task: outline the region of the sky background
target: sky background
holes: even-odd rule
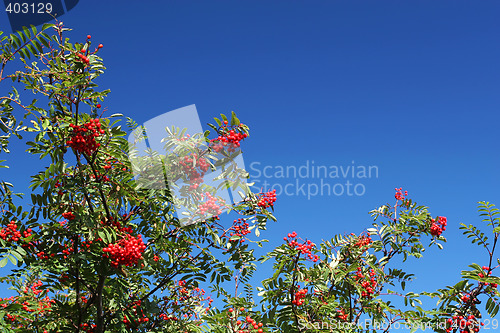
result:
[[[463,269],[472,262],[485,265],[488,256],[464,237],[459,229],[459,223],[482,225],[476,211],[478,201],[484,200],[500,204],[499,111],[500,1],[482,1],[333,1],[167,1],[157,2],[84,0],[60,19],[74,30],[67,35],[75,42],[83,42],[89,33],[94,44],[104,44],[100,53],[108,70],[98,81],[103,89],[112,89],[109,96],[102,104],[108,114],[121,113],[141,123],[172,110],[195,103],[203,125],[219,114],[235,111],[242,122],[250,126],[250,137],[244,141],[243,149],[246,166],[254,180],[285,185],[297,180],[256,177],[265,166],[302,166],[308,163],[329,166],[377,166],[378,178],[323,179],[330,184],[344,184],[348,180],[366,190],[363,195],[317,195],[310,198],[303,194],[279,195],[274,208],[278,223],[271,223],[262,237],[272,240],[266,250],[282,243],[283,236],[292,231],[317,243],[341,233],[361,232],[373,223],[368,211],[387,203],[394,204],[394,187],[403,187],[412,199],[429,207],[432,214],[448,217],[447,242],[444,250],[430,248],[423,259],[410,261],[407,270],[417,275],[417,280],[407,288],[428,291],[457,282]],[[26,192],[26,177],[36,172],[20,144],[14,143],[11,170],[0,170],[2,177],[13,177],[19,191]],[[0,11],[0,30],[10,32],[6,14]],[[300,179],[301,184],[318,184],[319,179]]]

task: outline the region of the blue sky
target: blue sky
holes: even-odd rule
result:
[[[488,258],[463,236],[458,228],[459,222],[481,224],[476,212],[476,201],[484,200],[499,204],[499,104],[500,45],[498,41],[500,3],[493,1],[259,1],[166,1],[150,3],[133,1],[108,2],[84,0],[60,19],[74,30],[68,35],[75,41],[82,41],[91,33],[93,42],[105,45],[101,53],[108,70],[99,80],[102,88],[112,91],[102,104],[111,113],[122,113],[142,123],[160,114],[194,103],[204,124],[219,114],[234,111],[252,131],[243,146],[246,166],[303,166],[306,162],[329,166],[377,166],[378,177],[350,180],[366,189],[364,195],[317,195],[309,199],[303,195],[279,195],[276,204],[277,223],[271,223],[263,238],[272,239],[268,249],[282,242],[283,235],[293,231],[318,243],[339,233],[361,232],[373,222],[367,212],[387,202],[394,203],[394,187],[404,187],[412,199],[428,206],[433,214],[448,216],[447,244],[442,252],[433,247],[422,260],[412,262],[407,268],[418,277],[413,286],[416,290],[437,288],[457,281],[460,271],[473,261],[483,266]],[[22,178],[34,172],[24,157],[11,162],[12,170],[2,172],[5,176],[14,174],[20,186],[25,184]],[[6,15],[0,12],[0,30],[9,31]],[[297,180],[270,178],[269,182],[284,185]],[[346,179],[326,179],[330,184],[345,183]],[[319,179],[301,179],[308,185]]]

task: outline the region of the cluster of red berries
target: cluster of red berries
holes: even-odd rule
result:
[[[33,308],[33,304],[25,300],[22,304],[23,310],[27,311],[28,312],[33,312],[37,311],[40,313],[42,313],[46,311],[49,312],[51,311],[52,304],[54,304],[56,300],[51,299],[47,296],[44,297],[44,298],[38,301],[37,300],[38,306],[37,308]]]
[[[491,275],[491,271],[488,266],[482,266],[482,268],[484,272],[484,275],[483,273],[479,273],[478,275],[480,278],[484,278],[485,275]]]
[[[74,250],[73,247],[68,246],[66,247],[62,250],[63,256],[64,259],[68,259],[67,258],[73,251]]]
[[[81,326],[80,327],[84,332],[89,333],[93,333],[98,325],[94,324],[83,323],[79,325]]]
[[[176,321],[178,320],[178,318],[174,316],[171,317],[164,313],[161,313],[159,316],[159,318],[164,320],[167,321],[169,320]]]
[[[124,237],[118,242],[114,244],[109,244],[108,247],[103,248],[103,252],[108,252],[111,258],[111,265],[114,267],[118,267],[119,265],[123,265],[131,267],[136,265],[139,260],[142,259],[142,254],[147,246],[143,242],[141,234],[135,238],[128,234],[125,239]]]
[[[395,198],[398,200],[404,200],[408,194],[408,191],[404,191],[404,194],[403,194],[401,186],[400,188],[395,188],[396,193],[395,194]]]
[[[21,232],[17,230],[17,226],[15,222],[16,221],[11,221],[7,226],[7,227],[1,229],[0,232],[0,238],[8,242],[16,242],[20,240],[22,235],[26,238],[31,236],[32,234],[32,229],[30,228],[26,229],[21,235]]]
[[[20,300],[20,296],[12,296],[7,298],[0,298],[0,303],[1,301],[0,308],[6,308],[12,304],[20,304],[25,311],[30,312],[36,312],[40,315],[42,315],[46,312],[50,312],[52,306],[55,302],[55,300],[51,299],[47,296],[42,299],[35,300],[34,302],[30,302],[27,300],[21,303]],[[16,321],[19,316],[6,313],[5,317],[12,322]],[[25,296],[21,296],[21,297],[25,298]],[[35,304],[38,307],[34,307]]]
[[[439,236],[443,233],[442,232],[446,230],[447,222],[447,218],[445,217],[438,217],[438,221],[436,223],[434,218],[433,220],[432,218],[431,223],[430,231],[431,235],[435,236]]]
[[[206,194],[202,194],[202,198],[206,198],[206,201],[200,205],[199,204],[198,210],[198,214],[203,215],[208,213],[209,214],[213,216],[222,214],[222,209],[221,209],[225,204],[223,200],[219,198],[217,198],[213,196],[208,192],[204,193]]]
[[[39,259],[45,260],[49,259],[49,255],[43,251],[41,251],[36,254]],[[55,256],[53,255],[55,254],[51,254],[51,257]]]
[[[193,190],[198,188],[203,181],[203,177],[209,168],[209,164],[207,159],[198,157],[194,152],[189,156],[184,156],[179,163],[181,167],[181,172],[186,176],[187,180],[190,185],[188,190]]]
[[[360,248],[362,248],[368,246],[372,243],[372,241],[371,237],[363,235],[361,235],[357,240],[355,244],[354,245]]]
[[[113,168],[113,164],[123,164],[115,160],[116,161],[113,161],[108,158],[106,158],[105,161],[105,166],[104,164],[103,169],[108,170],[112,168]],[[126,167],[122,167],[121,169],[122,171],[126,171],[127,169]],[[100,104],[98,104],[97,107],[100,107]]]
[[[493,294],[497,293],[495,289],[499,286],[495,283],[479,282],[479,285],[489,286],[492,288],[489,288],[485,291]],[[492,271],[491,270],[488,266],[482,266],[483,272],[478,273],[478,277],[481,278],[491,275]],[[470,301],[470,296],[469,294],[465,294],[460,298],[462,302],[467,303]]]
[[[62,213],[62,216],[66,219],[70,221],[74,219],[75,217],[73,213],[74,212],[69,211],[71,212],[66,212]]]
[[[85,49],[81,49],[80,53],[77,52],[76,55],[83,63],[88,65],[89,63],[89,59],[85,55],[86,50]]]
[[[213,144],[213,148],[218,154],[222,151],[227,147],[228,152],[233,152],[240,146],[240,142],[248,136],[248,134],[240,132],[240,130],[245,125],[241,124],[232,129],[228,128],[228,121],[224,121],[224,125],[221,128],[220,134],[217,138],[210,140]]]
[[[111,179],[107,176],[103,174],[97,173],[97,177],[93,174],[90,175],[91,180],[92,179],[96,179],[94,180],[104,182],[109,182],[110,180]]]
[[[124,315],[123,319],[123,323],[125,323],[128,327],[132,326],[136,326],[142,323],[148,322],[149,318],[145,316],[141,308],[140,309],[141,304],[141,300],[138,300],[133,303],[134,305],[132,306],[133,312],[136,318],[131,318]]]
[[[55,184],[54,187],[56,188],[58,188],[64,185],[58,180]],[[64,193],[64,191],[63,190],[59,190],[58,193],[58,195],[63,195]]]
[[[67,141],[67,145],[71,147],[80,153],[84,153],[90,155],[95,151],[96,151],[100,144],[96,142],[95,138],[99,136],[105,132],[101,127],[100,119],[91,119],[89,122],[82,125],[76,125],[72,124],[68,125],[72,128],[72,135],[71,139]]]
[[[265,331],[262,329],[263,325],[262,321],[258,323],[248,315],[242,320],[236,320],[235,324],[236,324],[235,330],[236,329],[238,333],[254,333],[252,332],[261,333]],[[233,317],[233,320],[238,318],[238,316],[245,312],[245,308],[241,307],[239,311],[232,308],[228,309],[228,316]]]
[[[480,273],[477,275],[481,278],[483,278],[488,275],[488,276],[492,274],[492,270],[487,266],[482,266],[484,273]],[[487,290],[491,292],[495,293],[494,292],[494,288],[495,290],[498,286],[499,285],[495,283],[479,282],[481,284],[485,286],[491,286],[492,289]]]
[[[0,306],[1,308],[5,308],[9,306],[8,302],[12,302],[16,299],[14,298],[16,297],[12,296],[7,298],[1,298],[0,296]],[[18,303],[17,301],[16,303]]]
[[[304,303],[304,299],[307,294],[307,289],[305,288],[298,291],[294,294],[294,299],[292,300],[292,304],[299,306],[303,304]]]
[[[348,316],[343,309],[339,309],[337,310],[336,310],[338,314],[338,317],[340,320],[347,321],[348,317]]]
[[[247,229],[249,228],[249,224],[244,219],[238,218],[240,219],[234,220],[233,225],[230,230],[234,230],[234,232],[231,232],[230,235],[231,237],[234,236],[242,237],[250,233],[251,231]],[[240,241],[241,243],[245,241],[246,240],[242,239]],[[238,240],[233,240],[236,241]]]
[[[160,319],[167,321],[178,321],[182,319],[190,320],[191,322],[200,320],[200,314],[198,309],[205,306],[201,303],[208,300],[210,305],[213,301],[210,296],[205,297],[205,290],[200,288],[187,285],[186,280],[181,280],[169,287],[171,295],[176,295],[172,297],[164,296],[162,299],[161,310],[162,312],[158,315]],[[169,315],[167,311],[175,309],[181,314],[177,316],[173,314]],[[205,307],[205,311],[209,310]]]
[[[24,290],[25,293],[28,293],[30,289],[36,296],[44,291],[42,290],[37,289],[43,285],[43,282],[40,280],[37,281],[33,283],[34,284],[30,286],[32,287],[26,287]]]
[[[39,251],[36,255],[37,255],[39,259],[45,260],[56,256],[57,255],[62,255],[63,259],[67,259],[70,254],[74,253],[74,243],[71,239],[71,243],[65,244],[59,244],[59,248],[60,252],[56,251],[51,253],[47,253],[43,251]],[[93,241],[82,241],[81,243],[82,247],[77,251],[79,252],[83,251],[85,248],[89,248]],[[95,240],[98,241],[103,241],[101,240],[103,239],[99,238]]]
[[[273,190],[268,192],[261,195],[257,204],[257,206],[264,209],[273,206],[275,201],[276,201],[276,191],[275,189]]]
[[[186,281],[181,279],[178,283],[178,294],[180,294],[179,301],[183,302],[187,302],[190,299],[194,297],[201,297],[205,295],[205,290],[198,287],[193,288],[186,285]]]
[[[89,60],[87,56],[85,56],[86,51],[83,47],[80,51],[80,53],[77,52],[76,55],[83,63],[87,65],[89,64]],[[96,49],[95,49],[94,53],[96,53],[99,49],[103,48],[103,45],[101,44],[100,43]],[[89,34],[87,37],[87,39],[88,41],[91,37]]]
[[[372,269],[370,269],[369,273],[367,278],[364,274],[363,275],[362,268],[358,266],[356,274],[354,277],[357,282],[361,281],[362,279],[361,285],[364,289],[361,294],[361,297],[367,298],[371,298],[372,297],[374,293],[374,289],[377,285],[377,282],[375,278],[375,271]]]
[[[295,231],[291,233],[290,232],[287,236],[289,237],[284,237],[283,240],[288,243],[288,247],[289,246],[300,251],[300,253],[306,255],[306,258],[308,258],[314,262],[317,262],[319,259],[318,255],[312,255],[311,251],[315,246],[316,245],[309,240],[308,240],[301,243],[298,242],[297,234]]]
[[[450,332],[453,330],[460,329],[460,333],[464,333],[479,332],[480,329],[478,321],[474,315],[471,314],[466,317],[462,316],[458,316],[456,315],[446,321],[448,328],[447,326],[446,332]],[[485,324],[481,322],[481,326]]]
[[[83,248],[79,251],[82,251],[86,249],[89,249],[94,242],[102,242],[102,238],[97,238],[94,240],[83,241],[81,244],[81,248]]]

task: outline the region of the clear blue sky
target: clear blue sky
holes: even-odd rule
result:
[[[458,228],[460,222],[481,224],[476,212],[476,201],[485,200],[500,204],[499,146],[500,30],[500,3],[496,1],[415,1],[260,1],[83,1],[60,19],[75,30],[68,35],[75,41],[82,41],[91,33],[93,42],[103,44],[102,56],[108,69],[100,81],[101,87],[112,91],[103,104],[112,113],[123,113],[141,123],[160,114],[195,103],[204,124],[220,113],[236,112],[241,120],[251,128],[251,135],[243,145],[245,162],[252,175],[266,166],[303,166],[306,162],[329,166],[377,166],[378,174],[370,179],[350,178],[351,183],[361,183],[364,195],[316,195],[309,199],[303,195],[279,195],[276,204],[277,223],[271,223],[263,237],[273,239],[270,246],[279,244],[286,233],[293,231],[318,243],[338,233],[360,232],[372,223],[368,211],[394,199],[394,187],[404,187],[413,199],[430,207],[433,214],[447,216],[449,228],[444,234],[449,241],[444,250],[431,249],[424,258],[406,267],[419,278],[413,285],[416,290],[437,288],[456,281],[462,268],[473,262],[484,265],[487,258],[463,236]],[[20,181],[33,171],[23,158],[13,163]],[[268,183],[297,184],[295,179],[269,178]],[[0,13],[0,29],[9,31],[5,13]],[[332,185],[347,182],[342,179],[324,179]],[[318,183],[320,179],[299,179],[306,184]]]

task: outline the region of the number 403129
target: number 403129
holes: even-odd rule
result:
[[[51,13],[52,11],[52,4],[50,3],[36,3],[38,4],[33,3],[29,4],[30,3],[9,3],[6,8],[6,12],[10,14],[14,13],[15,14],[29,14],[27,13],[38,14]]]

